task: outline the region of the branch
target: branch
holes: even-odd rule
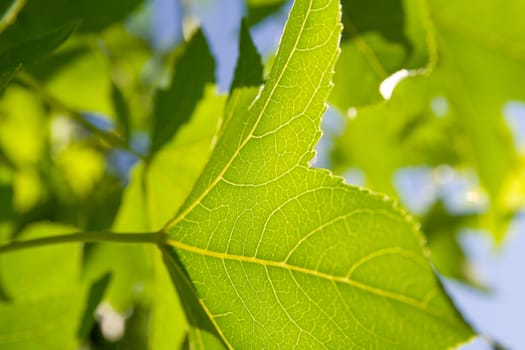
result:
[[[136,243],[161,244],[163,243],[165,234],[160,232],[144,233],[124,233],[102,232],[79,232],[69,234],[39,238],[28,240],[14,241],[0,246],[0,254],[31,248],[39,247],[57,244],[79,242],[103,242],[126,243]]]

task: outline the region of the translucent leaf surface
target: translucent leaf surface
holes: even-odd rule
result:
[[[79,282],[81,263],[81,245],[76,243],[52,247],[45,247],[2,255],[0,265],[0,278],[5,285],[9,300],[0,303],[0,348],[12,350],[23,349],[71,349],[77,342],[77,332],[84,309],[85,288]],[[28,239],[47,236],[55,234],[73,232],[72,228],[54,224],[41,223],[30,226],[20,235],[19,239]]]
[[[76,343],[76,329],[83,297],[78,289],[51,296],[47,296],[40,299],[11,304],[0,305],[0,311],[3,315],[0,319],[0,346],[4,349],[14,350],[37,349],[48,349],[65,350],[73,348]]]
[[[206,315],[208,320],[201,320],[204,329],[211,323],[229,348],[281,347],[286,348],[447,348],[467,340],[472,333],[443,291],[426,258],[421,244],[422,238],[411,219],[391,201],[380,196],[344,185],[341,180],[325,171],[308,168],[320,133],[319,124],[331,86],[331,79],[337,55],[341,29],[339,4],[335,1],[296,1],[289,17],[277,56],[267,83],[243,118],[233,118],[225,128],[199,180],[175,217],[165,226],[171,251],[165,251],[165,259],[183,298],[190,299],[190,292],[195,294],[197,316]]]

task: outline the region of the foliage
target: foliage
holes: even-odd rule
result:
[[[194,29],[169,52],[154,50],[146,39],[150,33],[138,24],[148,8],[138,0],[99,2],[15,0],[0,6],[0,247],[0,348],[5,349],[92,349],[355,348],[387,349],[454,348],[475,335],[449,298],[429,258],[442,274],[479,286],[454,236],[464,226],[488,227],[500,240],[511,217],[523,207],[522,156],[513,146],[511,134],[502,117],[509,103],[525,100],[517,84],[523,74],[523,41],[514,35],[513,26],[522,25],[517,11],[502,24],[489,15],[495,2],[412,0],[337,1],[333,0],[295,0],[274,57],[264,65],[249,31],[285,7],[282,0],[247,0],[247,19],[240,24],[238,62],[228,94],[217,91],[215,77],[216,63],[204,29]],[[470,171],[479,180],[470,191],[489,204],[474,211],[450,209],[445,195],[410,214],[397,203],[404,195],[395,180],[400,170],[423,165],[434,173]],[[321,120],[329,104],[349,116],[326,157],[333,171],[315,168],[316,147],[321,137]],[[367,189],[346,184],[341,176],[351,169],[363,172]],[[113,332],[105,325],[115,312],[125,324],[124,332]],[[384,85],[394,73],[405,77],[389,95]],[[465,23],[463,15],[472,8],[478,12]],[[522,5],[506,0],[508,8]],[[429,242],[427,247],[419,223]]]

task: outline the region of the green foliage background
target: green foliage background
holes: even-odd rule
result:
[[[505,106],[511,101],[524,101],[525,57],[523,6],[515,0],[452,1],[418,0],[295,1],[277,52],[264,64],[250,36],[250,29],[282,8],[281,0],[246,0],[247,15],[239,32],[239,56],[229,93],[218,92],[215,79],[216,64],[204,31],[187,25],[184,42],[169,52],[154,50],[139,23],[147,7],[139,1],[12,0],[0,5],[0,264],[0,348],[5,349],[94,349],[333,348],[408,349],[456,347],[475,334],[444,291],[435,271],[478,288],[485,288],[472,272],[455,236],[462,227],[489,229],[497,243],[503,239],[509,222],[525,203],[523,151],[516,148],[504,117]],[[401,194],[393,179],[401,168],[427,166],[438,183],[445,173],[471,174],[476,179],[467,194],[477,210],[453,211],[441,197],[428,208],[409,213],[398,204]],[[334,138],[329,157],[331,172],[311,167],[321,132],[320,123],[328,105],[338,110],[344,126]],[[125,316],[125,331],[114,339],[104,331],[104,318],[115,311]],[[17,243],[60,235],[67,243],[16,251]],[[347,185],[341,177],[350,170],[362,172],[366,189]],[[383,82],[394,73],[404,77],[389,95]]]

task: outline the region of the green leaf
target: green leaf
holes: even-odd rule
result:
[[[212,150],[212,142],[218,117],[217,110],[221,110],[224,101],[223,97],[214,96],[214,87],[210,86],[206,88],[204,97],[198,105],[190,121],[182,127],[173,140],[157,153],[149,165],[145,174],[145,202],[151,228],[158,229],[170,218],[188,194],[206,163]],[[187,329],[186,322],[183,318],[182,309],[163,261],[156,255],[155,271],[156,299],[158,303],[153,312],[153,330],[151,344],[151,349],[174,348],[182,343],[182,337]],[[205,334],[195,324],[199,323],[188,314],[190,342],[195,348],[209,349],[218,342],[215,337]],[[130,202],[130,206],[136,206],[136,202]],[[167,305],[177,306],[170,309]]]
[[[90,288],[88,292],[88,298],[86,307],[83,313],[83,317],[80,323],[80,325],[77,331],[77,335],[79,339],[84,339],[88,337],[89,333],[94,322],[94,317],[95,311],[100,302],[102,301],[103,297],[111,278],[111,274],[107,273],[93,283]]]
[[[250,105],[260,91],[260,86],[263,82],[263,73],[264,69],[260,55],[252,40],[246,21],[242,20],[239,41],[239,56],[237,62],[234,77],[230,89],[230,94],[225,109],[224,115],[222,118],[218,136],[220,136],[227,126],[232,120],[242,119],[248,111]]]
[[[98,32],[104,30],[113,23],[124,20],[128,15],[143,3],[143,0],[117,0],[109,2],[102,0],[92,0],[88,2],[81,1],[69,0],[69,6],[66,6],[66,10],[72,12],[67,12],[63,11],[59,12],[65,16],[69,17],[75,14],[82,19],[82,24],[80,28],[80,32]]]
[[[184,124],[174,138],[163,147],[147,164],[141,163],[135,169],[130,184],[125,192],[113,230],[118,231],[143,231],[160,229],[182,203],[205,165],[212,150],[212,141],[218,121],[217,109],[221,111],[225,98],[221,96],[215,96],[215,86],[206,86],[204,93],[204,97],[197,105],[188,123]],[[172,349],[180,347],[189,328],[186,321],[179,301],[167,270],[159,252],[153,248],[135,247],[142,251],[147,251],[139,256],[133,247],[123,247],[117,256],[114,252],[111,256],[93,256],[89,263],[110,265],[119,264],[119,269],[114,274],[117,285],[109,288],[116,288],[110,295],[112,301],[119,304],[131,298],[124,298],[137,282],[130,278],[136,277],[141,264],[151,265],[151,280],[141,282],[149,284],[152,291],[149,343],[150,349]],[[192,335],[202,336],[198,330],[191,330]],[[109,251],[109,246],[97,247],[97,251],[105,247]]]
[[[59,26],[49,32],[39,33],[34,36],[25,36],[21,41],[5,47],[0,47],[0,89],[2,89],[22,66],[22,65],[31,63],[45,55],[50,53],[66,40],[77,27],[79,22],[74,22],[68,21],[66,24]]]
[[[257,24],[280,10],[286,2],[286,0],[247,0],[247,8],[248,16],[247,20],[249,25],[252,26]]]
[[[59,50],[27,67],[25,68],[33,77],[39,81],[46,82],[50,79],[53,79],[56,75],[60,74],[61,69],[63,69],[69,64],[82,57],[84,55],[89,52],[87,47],[76,44],[73,39],[71,45],[66,45]]]
[[[472,331],[459,315],[434,274],[421,245],[422,237],[407,214],[388,199],[343,184],[341,180],[325,171],[309,168],[308,164],[314,155],[313,148],[320,135],[320,121],[330,89],[341,29],[339,4],[335,1],[305,1],[295,2],[286,25],[279,50],[267,83],[244,118],[232,119],[220,137],[208,163],[193,190],[174,218],[165,228],[168,235],[164,256],[182,299],[200,317],[205,313],[207,320],[201,320],[202,330],[211,322],[229,348],[267,347],[302,348],[346,348],[350,346],[373,348],[445,348],[454,346],[472,337]]]
[[[428,245],[431,251],[431,257],[432,261],[439,273],[447,277],[451,277],[479,288],[485,288],[477,277],[473,273],[474,269],[469,262],[456,238],[457,232],[468,224],[473,227],[472,223],[476,216],[475,214],[455,215],[448,213],[442,202],[437,202],[430,210],[428,214],[422,219],[422,228],[428,239]]]
[[[525,78],[525,43],[522,37],[516,37],[514,28],[524,27],[517,14],[524,8],[521,3],[510,0],[504,4],[497,4],[498,9],[512,9],[503,22],[500,16],[491,16],[495,2],[486,1],[482,3],[445,1],[430,1],[428,6],[413,6],[423,11],[420,21],[424,22],[424,35],[414,36],[413,45],[422,46],[422,42],[428,41],[430,55],[432,46],[437,46],[439,53],[435,67],[418,78],[419,82],[399,83],[391,99],[384,104],[358,109],[356,118],[349,121],[347,129],[340,138],[334,152],[337,173],[350,166],[356,166],[364,170],[369,185],[374,189],[392,194],[391,176],[398,167],[413,164],[446,164],[474,168],[483,187],[490,196],[490,208],[484,219],[484,224],[499,240],[506,230],[507,216],[517,209],[506,204],[509,196],[508,187],[517,168],[516,153],[508,128],[504,121],[504,105],[510,101],[525,101],[525,94],[518,83]],[[342,110],[352,106],[350,100],[356,91],[370,97],[367,84],[372,81],[374,86],[378,84],[360,65],[340,62],[343,67],[337,70],[336,89],[331,101]],[[446,115],[434,116],[434,121],[429,121],[429,111],[437,99],[441,99],[446,105]],[[465,21],[464,15],[471,8],[476,8],[475,13]],[[358,59],[350,51],[343,49],[343,56],[347,54],[350,59]],[[399,138],[403,131],[410,131],[408,140]],[[415,23],[413,16],[407,16],[406,24]],[[428,145],[420,147],[424,141]]]
[[[520,84],[525,78],[525,40],[515,35],[516,31],[525,28],[518,14],[525,10],[523,2],[508,0],[497,4],[498,9],[510,9],[505,16],[492,16],[492,9],[496,4],[489,1],[480,3],[469,1],[458,4],[453,1],[430,1],[430,7],[436,27],[437,42],[441,49],[442,73],[442,82],[453,107],[458,112],[458,121],[465,129],[469,136],[469,141],[474,161],[481,181],[494,201],[497,202],[503,185],[510,171],[515,165],[515,152],[508,129],[503,120],[503,104],[511,100],[525,101],[525,93]],[[473,5],[476,11],[465,22],[464,14]]]
[[[231,84],[230,92],[234,91],[236,88],[253,86],[257,87],[263,83],[263,72],[264,68],[259,54],[251,37],[248,25],[247,25],[246,20],[242,20],[240,29],[239,46],[239,55],[235,71],[234,77]]]
[[[386,41],[401,43],[409,53],[411,49],[411,44],[404,31],[405,23],[404,0],[380,0],[364,1],[360,1],[343,1],[343,40],[350,39],[368,32],[378,32]]]
[[[344,27],[341,57],[337,64],[334,79],[335,87],[330,99],[331,103],[346,113],[347,108],[373,104],[382,100],[379,90],[380,83],[390,75],[401,69],[412,69],[424,67],[435,59],[426,37],[427,15],[425,8],[420,0],[360,0],[352,1],[342,1],[343,9],[343,23]]]
[[[43,297],[37,300],[28,300],[14,304],[0,304],[0,311],[2,315],[0,319],[0,347],[10,350],[43,349],[69,350],[77,345],[75,337],[78,317],[83,300],[83,296],[80,290],[68,290],[56,295]]]
[[[78,283],[81,265],[81,248],[79,243],[73,243],[57,246],[36,248],[31,250],[9,253],[0,257],[0,277],[10,298],[8,302],[0,302],[0,348],[8,350],[45,348],[50,349],[71,349],[77,344],[77,331],[82,316],[85,294],[84,286]],[[72,228],[54,224],[42,223],[30,226],[20,234],[19,239],[28,239],[72,232]]]
[[[117,119],[119,128],[120,129],[125,140],[129,140],[130,134],[130,112],[126,101],[122,92],[118,86],[113,82],[112,87],[111,96]]]
[[[206,84],[215,82],[214,73],[215,66],[213,57],[210,52],[204,36],[201,30],[198,30],[187,44],[184,53],[179,59],[175,65],[174,74],[170,87],[166,90],[159,91],[156,97],[154,109],[154,127],[152,137],[151,153],[158,151],[162,146],[172,138],[183,124],[187,123],[193,112],[199,100],[202,98]]]
[[[464,155],[457,145],[464,141],[465,135],[459,131],[457,126],[449,111],[444,111],[445,115],[436,115],[431,106],[434,99],[443,97],[440,90],[435,87],[434,80],[427,77],[412,77],[399,82],[390,100],[380,104],[360,108],[356,111],[356,115],[349,119],[343,133],[335,139],[335,146],[332,151],[332,160],[334,171],[342,175],[348,168],[359,168],[365,173],[366,185],[376,191],[386,193],[392,196],[397,196],[393,183],[393,175],[399,168],[407,166],[424,165],[457,164]]]
[[[204,89],[204,97],[198,104],[189,123],[183,126],[172,141],[165,145],[153,158],[148,165],[145,176],[147,197],[144,202],[148,215],[150,228],[154,230],[160,230],[165,222],[171,218],[188,195],[209,158],[212,148],[212,141],[215,134],[219,116],[223,108],[225,100],[223,96],[215,96],[215,87],[210,85]]]
[[[176,288],[186,315],[187,320],[191,327],[188,332],[188,343],[190,348],[202,350],[213,349],[223,349],[227,348],[220,335],[218,330],[208,316],[207,311],[200,302],[193,290],[192,283],[188,278],[180,263],[177,256],[171,251],[167,250],[163,250],[164,263],[170,274],[172,281]]]
[[[146,295],[151,292],[152,275],[153,271],[150,252],[139,246],[131,246],[127,244],[101,244],[92,247],[86,256],[84,280],[93,282],[99,279],[105,274],[110,273],[112,278],[105,292],[104,299],[108,301],[117,311],[124,312],[130,308],[136,301],[141,299]]]
[[[80,272],[80,265],[82,257],[80,244],[70,244],[51,247],[46,247],[9,254],[0,257],[2,264],[1,278],[7,289],[8,294],[17,300],[35,299],[42,295],[47,295],[60,290],[68,290],[73,282],[78,279]],[[74,232],[75,228],[54,224],[42,223],[33,225],[27,228],[19,235],[18,239],[27,239]],[[59,264],[63,259],[67,259],[68,264]],[[36,284],[40,288],[33,288]]]
[[[73,0],[51,0],[49,1],[30,1],[17,7],[19,11],[16,15],[16,21],[8,26],[1,34],[0,39],[0,89],[5,86],[23,64],[31,63],[51,52],[69,37],[72,32],[78,28],[84,32],[92,32],[101,31],[114,22],[121,20],[135,8],[143,0],[121,0],[109,2],[100,0],[86,2]]]
[[[56,28],[62,24],[73,20],[81,22],[79,30],[82,32],[98,32],[103,30],[115,22],[123,20],[126,16],[140,4],[143,0],[116,0],[109,3],[103,0],[95,0],[87,2],[76,0],[55,0],[37,1],[28,1],[18,15],[14,24],[7,28],[5,32],[6,38],[2,39],[13,42],[42,33],[48,32]]]

